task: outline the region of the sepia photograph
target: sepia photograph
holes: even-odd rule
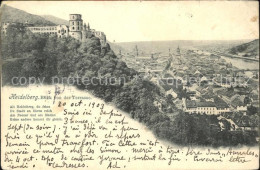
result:
[[[0,13],[1,109],[1,169],[8,169],[156,169],[259,169],[259,163],[259,1],[253,1],[1,1]]]

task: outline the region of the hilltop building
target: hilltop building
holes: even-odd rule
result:
[[[31,24],[29,24],[28,21],[24,23],[10,22],[2,22],[0,26],[1,31],[1,35],[6,35],[7,29],[10,25],[14,25],[28,27],[33,25]]]
[[[97,31],[94,30],[96,29],[90,29],[90,26],[85,24],[83,26],[83,22],[81,14],[70,14],[69,17],[69,26],[65,25],[49,26],[33,26],[26,23],[23,25],[29,30],[33,33],[47,34],[50,35],[57,35],[58,38],[61,38],[70,36],[80,41],[85,42],[88,35],[92,34],[100,39],[100,42],[102,46],[106,46],[106,36],[103,32]],[[10,24],[20,24],[18,23],[10,23],[6,22],[1,24],[1,32],[4,36],[6,33],[7,29]]]
[[[11,23],[3,22],[1,25],[1,32],[2,34],[6,34],[7,29],[10,24]]]
[[[56,26],[51,26],[35,27],[27,27],[27,29],[28,29],[33,33],[48,34],[52,35],[51,34],[59,36],[57,37],[59,38],[68,37],[69,35],[69,30],[67,26],[65,25],[60,25]]]

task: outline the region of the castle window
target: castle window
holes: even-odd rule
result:
[[[72,22],[72,25],[74,25],[74,22]]]
[[[64,32],[66,33],[66,29]]]
[[[78,29],[79,31],[79,26]]]
[[[74,30],[74,27],[72,27],[72,30]]]

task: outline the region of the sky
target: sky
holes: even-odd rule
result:
[[[75,13],[82,14],[84,22],[89,23],[91,28],[101,31],[105,33],[109,41],[121,42],[144,41],[186,40],[228,40],[255,39],[259,37],[259,10],[257,1],[216,1],[212,2],[208,1],[163,1],[165,2],[151,1],[147,2],[141,1],[118,1],[108,2],[100,1],[96,2],[78,1],[70,2],[72,1],[46,1],[12,1],[5,4],[25,11],[32,14],[41,15],[52,15],[69,21],[69,13]]]

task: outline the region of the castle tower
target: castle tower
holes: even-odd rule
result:
[[[83,29],[83,20],[81,19],[81,15],[79,14],[70,14],[69,27],[69,32],[70,36],[75,38],[76,39],[81,40],[82,36],[82,32],[81,32]]]

